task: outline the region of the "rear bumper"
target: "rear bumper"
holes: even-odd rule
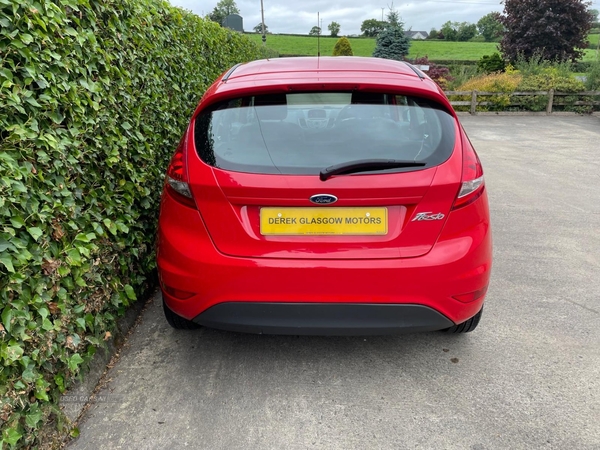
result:
[[[421,305],[324,303],[254,302],[228,302],[215,305],[194,318],[194,322],[204,326],[237,332],[265,334],[316,335],[380,335],[404,332],[441,330],[453,326],[453,322],[435,310]]]
[[[442,233],[429,253],[420,257],[389,259],[308,259],[244,258],[224,255],[215,248],[198,211],[174,204],[163,204],[159,225],[157,263],[163,290],[164,301],[173,312],[187,319],[222,328],[230,322],[237,327],[251,322],[256,307],[238,308],[237,315],[247,310],[251,318],[219,319],[212,315],[222,316],[230,307],[220,307],[209,313],[211,309],[221,304],[256,303],[262,308],[267,304],[326,304],[385,305],[393,308],[380,310],[394,311],[396,324],[381,324],[374,327],[410,328],[409,324],[402,322],[401,312],[405,310],[411,320],[414,305],[428,308],[455,324],[464,322],[479,312],[484,301],[484,293],[490,278],[492,259],[492,243],[487,198],[484,193],[475,203],[450,213]],[[303,308],[308,316],[322,310],[315,308]],[[279,307],[274,313],[281,315],[288,311],[296,310]],[[362,313],[352,308],[341,309],[347,311]],[[285,327],[273,324],[278,330]],[[468,294],[476,292],[482,293],[472,296]],[[431,322],[437,327],[437,319]]]

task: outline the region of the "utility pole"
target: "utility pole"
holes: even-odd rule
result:
[[[320,22],[322,25],[322,20],[320,20],[320,12],[318,12],[318,48],[318,57],[320,57],[320,39],[321,29],[319,25]]]
[[[261,0],[261,8],[262,26],[262,39],[263,45],[266,45],[266,33],[265,28],[264,11],[263,0]]]
[[[381,20],[383,23],[384,17],[384,9],[382,6],[381,10],[382,10]]]

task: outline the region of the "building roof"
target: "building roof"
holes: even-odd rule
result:
[[[412,38],[413,37],[418,34],[420,34],[428,38],[429,34],[427,31],[418,31],[410,30],[405,32],[406,35]]]

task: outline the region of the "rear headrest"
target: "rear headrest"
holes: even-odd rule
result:
[[[254,106],[279,105],[287,105],[287,98],[286,94],[265,94],[267,95],[254,96]]]
[[[287,116],[287,99],[286,94],[268,94],[254,97],[254,105],[256,109],[256,113],[260,121],[261,120],[284,120]]]
[[[262,106],[256,108],[256,113],[259,120],[282,120],[286,119],[287,115],[287,108],[284,104],[284,106]]]
[[[351,104],[385,104],[385,94],[379,93],[365,92],[359,91],[355,91],[352,93]]]

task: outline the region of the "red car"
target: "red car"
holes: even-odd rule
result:
[[[412,331],[444,330],[455,333],[470,332],[479,324],[491,270],[492,244],[488,204],[481,163],[445,95],[431,79],[409,63],[381,59],[352,57],[267,59],[235,66],[219,78],[203,96],[167,170],[159,220],[157,261],[166,317],[171,327],[187,329],[204,326],[234,331],[277,334],[370,335]]]

